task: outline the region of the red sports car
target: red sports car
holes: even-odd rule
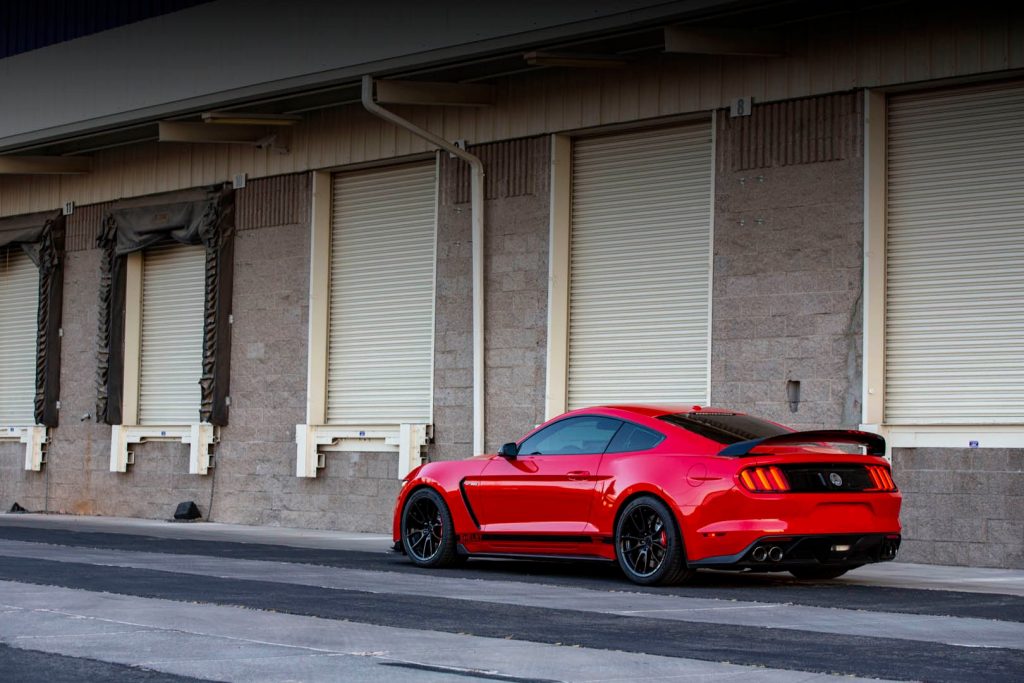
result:
[[[639,584],[681,583],[699,568],[790,572],[798,578],[833,578],[863,564],[894,559],[901,541],[899,515],[901,499],[885,458],[885,440],[876,434],[850,430],[793,431],[780,425],[737,412],[705,407],[618,405],[577,410],[552,419],[497,453],[460,461],[431,462],[407,475],[395,507],[393,531],[396,548],[422,567],[443,567],[473,556],[557,557],[616,561],[628,578]],[[829,443],[857,444],[865,453],[849,453]]]

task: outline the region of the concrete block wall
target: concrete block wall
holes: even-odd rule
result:
[[[212,480],[216,488],[210,518],[222,522],[382,532],[389,529],[391,507],[398,489],[397,458],[391,453],[326,453],[325,466],[314,480],[295,477],[295,425],[305,422],[308,327],[309,265],[309,176],[304,174],[254,182],[239,193],[240,229],[236,237],[232,343],[231,413],[229,425],[223,428]],[[288,211],[274,204],[286,202]]]
[[[893,449],[894,475],[905,499],[901,517],[904,527],[904,539],[900,555],[903,561],[956,565],[1024,568],[1024,449],[918,449]]]
[[[24,445],[17,442],[3,441],[0,445],[0,513],[6,512],[16,503],[28,510],[44,510],[48,502],[44,474],[24,470]]]
[[[751,117],[730,118],[725,110],[718,115],[715,191],[712,339],[712,401],[715,405],[743,410],[802,429],[856,425],[860,421],[863,159],[860,151],[861,103],[859,94],[851,93],[754,107]],[[800,403],[792,413],[787,398],[787,381],[800,381]]]
[[[101,471],[109,468],[109,427],[95,424],[95,385],[98,281],[99,277],[99,250],[69,252],[65,257],[62,322],[64,332],[62,341],[60,426],[51,430],[46,463],[41,473],[23,470],[23,445],[0,442],[0,505],[5,512],[15,502],[30,510],[96,515],[94,480]]]
[[[309,190],[307,174],[268,181],[268,188],[253,182],[251,194],[241,196],[239,216],[245,221],[236,236],[232,344],[231,412],[229,425],[222,429],[215,470],[209,477],[216,487],[210,517],[220,522],[381,532],[390,530],[390,514],[399,486],[396,455],[389,453],[327,452],[324,467],[313,480],[295,477],[295,425],[305,422],[309,283]],[[274,202],[287,201],[294,205],[290,212],[274,207]]]
[[[487,451],[494,452],[504,442],[514,440],[544,419],[546,355],[549,195],[549,140],[545,136],[470,147],[484,162],[487,175],[485,210],[485,378]],[[441,165],[435,342],[434,443],[429,450],[430,459],[460,459],[472,456],[472,268],[468,176],[464,162],[443,155]]]
[[[208,479],[188,474],[188,453],[186,445],[167,443],[150,443],[133,446],[137,463],[124,475],[109,472],[110,427],[95,422],[95,386],[97,315],[97,297],[99,282],[99,249],[69,252],[66,257],[63,317],[60,426],[52,431],[43,472],[21,471],[22,459],[18,457],[11,472],[4,472],[0,502],[6,510],[14,501],[31,510],[76,514],[88,514],[159,518],[170,518],[178,501],[193,500],[205,507],[212,483]],[[5,468],[13,463],[4,457]]]
[[[53,431],[44,472],[24,472],[22,445],[0,442],[0,510],[17,502],[28,509],[70,513],[168,518],[179,501],[195,500],[206,517],[217,521],[381,532],[389,530],[391,507],[399,487],[395,454],[330,452],[317,479],[295,478],[294,426],[305,419],[309,265],[308,174],[256,181],[239,192],[239,231],[236,238],[231,417],[215,450],[216,466],[208,477],[187,474],[187,448],[177,443],[147,443],[135,447],[136,463],[126,475],[108,472],[110,427],[95,423],[96,311],[100,256],[82,225],[98,220],[104,207],[79,207],[69,228],[65,283],[61,426]],[[714,238],[712,392],[714,404],[750,411],[799,428],[856,426],[860,421],[862,232],[861,102],[851,93],[767,106],[740,120],[718,114]],[[487,164],[486,237],[487,449],[492,450],[543,420],[548,276],[549,144],[542,136],[474,147]],[[895,449],[894,472],[904,496],[904,561],[1024,568],[1024,449]],[[427,450],[429,459],[462,459],[472,454],[472,385],[471,248],[467,177],[463,163],[442,156],[438,223],[434,398],[434,443]],[[790,413],[785,383],[801,381],[801,403]]]
[[[472,253],[471,224],[468,204],[456,204],[448,197],[449,193],[441,192],[438,213],[436,253],[433,413],[433,442],[427,450],[427,457],[432,460],[451,460],[464,458],[472,454],[473,435],[472,274]],[[457,161],[442,158],[441,185],[448,185]]]
[[[222,428],[214,476],[219,495],[214,499],[213,518],[219,521],[282,525],[282,518],[310,508],[315,495],[301,505],[289,505],[289,493],[298,486],[294,476],[295,447],[294,442],[295,425],[305,421],[309,272],[309,226],[307,214],[300,223],[241,230],[236,234],[232,342],[231,410],[228,425]]]
[[[207,476],[188,475],[188,447],[177,443],[155,442],[134,445],[135,463],[126,474],[109,472],[110,427],[95,423],[96,318],[100,252],[85,238],[103,211],[81,206],[69,230],[74,246],[66,259],[60,428],[54,429],[44,472],[24,472],[20,447],[0,443],[0,504],[8,508],[15,500],[30,510],[169,519],[178,501],[195,500],[205,518],[224,522],[383,531],[398,487],[396,457],[390,454],[330,454],[317,480],[295,478],[294,426],[305,420],[306,364],[308,320],[309,194],[308,174],[257,180],[238,192],[238,223],[233,311],[231,413],[215,452],[215,466]]]
[[[716,172],[712,353],[712,396],[714,404],[749,411],[800,429],[858,426],[861,416],[863,210],[862,103],[858,92],[755,106],[751,116],[731,120],[726,112],[719,112]],[[903,561],[1000,567],[1024,567],[1024,449],[894,449],[894,475],[903,495],[904,544],[900,556]],[[785,387],[789,379],[801,382],[801,400],[796,413],[790,410]]]

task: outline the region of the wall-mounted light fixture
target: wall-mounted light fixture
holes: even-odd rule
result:
[[[787,380],[786,387],[787,399],[789,404],[789,408],[792,413],[797,413],[800,401],[800,380]]]

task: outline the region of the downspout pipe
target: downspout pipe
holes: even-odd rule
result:
[[[374,101],[374,81],[372,76],[364,75],[362,79],[361,101],[364,108],[373,115],[402,128],[461,159],[471,166],[472,311],[473,345],[473,454],[482,454],[485,448],[484,435],[485,418],[484,343],[484,166],[479,158],[449,141],[420,127],[413,123],[382,107]]]

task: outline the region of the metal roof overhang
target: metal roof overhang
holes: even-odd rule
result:
[[[791,19],[806,15],[811,1],[784,2],[764,0],[691,0],[683,2],[671,2],[600,18],[544,28],[508,36],[373,62],[362,63],[162,104],[0,139],[0,154],[26,154],[48,156],[83,154],[101,149],[157,139],[157,122],[164,120],[196,120],[200,112],[227,109],[273,114],[291,114],[359,102],[359,80],[365,73],[384,78],[456,82],[480,81],[549,67],[527,65],[523,55],[528,50],[565,50],[586,53],[640,55],[663,51],[663,27],[673,24],[728,20],[729,24],[759,25],[779,22],[782,7]]]

